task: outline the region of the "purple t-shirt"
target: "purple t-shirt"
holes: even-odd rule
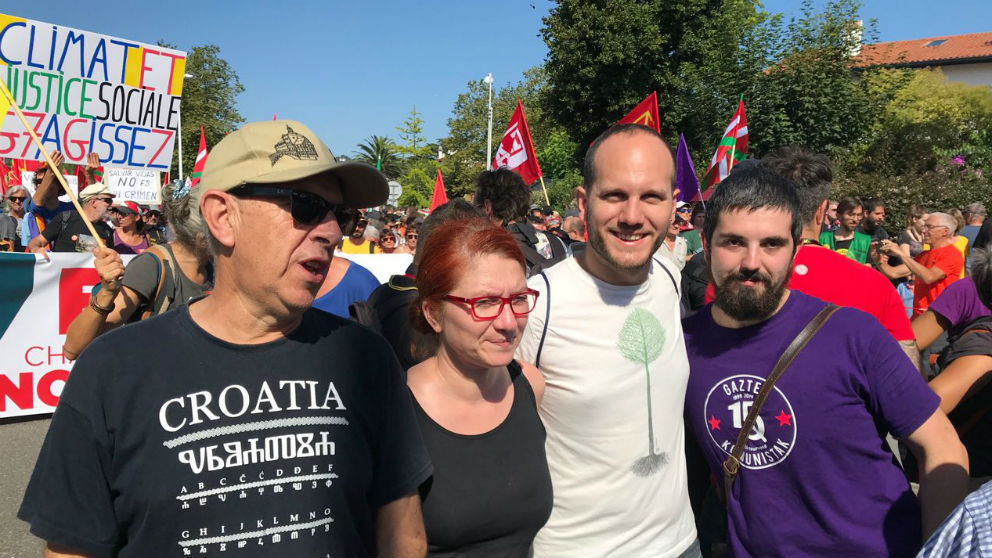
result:
[[[979,318],[992,315],[988,307],[979,299],[976,286],[971,277],[966,277],[950,284],[928,308],[943,317],[950,322],[951,326],[948,330],[948,336],[953,337],[960,333],[967,325]]]
[[[764,405],[741,460],[742,467],[728,502],[729,540],[734,556],[913,556],[921,545],[920,506],[906,479],[882,441],[887,431],[900,438],[910,435],[937,409],[939,401],[893,338],[873,317],[851,307],[837,311],[779,379]],[[722,483],[722,462],[730,453],[750,406],[781,353],[826,302],[793,290],[779,312],[761,324],[738,329],[719,327],[712,319],[710,306],[683,321],[690,366],[684,416],[715,477]]]

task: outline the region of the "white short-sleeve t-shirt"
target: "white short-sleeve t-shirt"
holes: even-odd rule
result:
[[[546,270],[551,292],[540,275],[531,278],[528,285],[541,293],[516,353],[520,359],[535,363],[546,319],[548,325],[538,364],[547,381],[540,412],[547,430],[546,450],[554,488],[554,505],[551,518],[535,539],[535,556],[679,556],[697,537],[687,491],[684,449],[683,407],[689,369],[681,327],[677,271],[671,263],[654,260],[647,281],[637,286],[615,286],[594,278],[580,266],[574,257]]]

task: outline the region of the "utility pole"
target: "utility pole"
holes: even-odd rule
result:
[[[493,78],[491,72],[484,78],[484,82],[489,85],[488,106],[488,121],[487,144],[487,154],[486,169],[491,170],[493,158],[492,153],[492,131],[493,119],[492,96],[492,90]]]

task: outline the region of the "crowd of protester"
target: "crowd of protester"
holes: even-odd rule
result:
[[[66,333],[65,352],[75,363],[19,513],[54,555],[180,555],[227,552],[248,555],[614,556],[966,556],[992,553],[992,403],[992,224],[978,201],[960,210],[912,205],[904,228],[889,236],[884,200],[830,199],[832,172],[827,156],[789,146],[737,165],[708,201],[677,201],[673,149],[652,129],[630,124],[612,126],[589,146],[575,206],[560,213],[531,201],[531,189],[509,168],[482,171],[469,200],[455,199],[428,213],[386,205],[386,179],[369,165],[339,161],[303,123],[273,121],[248,124],[213,147],[198,187],[172,182],[162,191],[162,212],[120,201],[98,180],[78,192],[83,214],[59,201],[51,172],[39,171],[33,197],[22,187],[8,191],[0,232],[10,250],[93,251],[101,283]],[[351,254],[410,254],[409,266],[382,283]],[[278,488],[284,471],[310,472],[300,488]],[[270,158],[269,152],[303,145],[317,154]],[[85,218],[105,243],[88,242]]]

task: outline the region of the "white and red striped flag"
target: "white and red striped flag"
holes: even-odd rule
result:
[[[746,157],[748,144],[748,130],[744,104],[742,95],[737,109],[726,129],[704,178],[703,185],[702,199],[707,200],[711,197],[715,186],[729,175],[731,168]]]
[[[200,181],[207,157],[207,147],[203,128],[201,125],[201,133],[198,151],[193,168],[193,172],[191,176],[192,180],[192,186],[195,187],[199,181]]]

